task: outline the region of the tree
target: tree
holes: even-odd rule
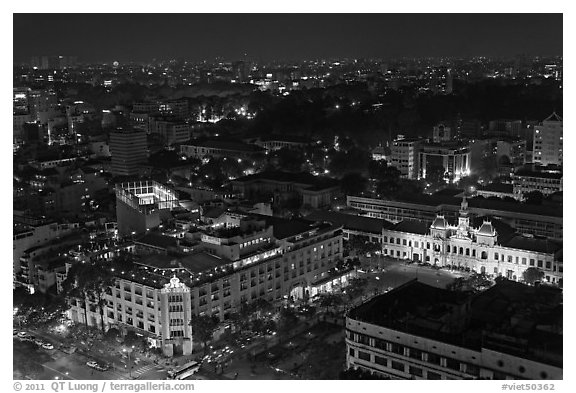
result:
[[[214,331],[218,325],[219,321],[216,317],[212,316],[204,315],[197,316],[193,316],[189,324],[192,326],[192,332],[193,336],[200,340],[203,344],[204,350],[204,356],[207,352],[207,343],[212,340]]]
[[[324,307],[326,312],[330,308],[331,308],[337,307],[343,304],[344,302],[342,295],[337,294],[333,293],[326,293],[321,295],[319,303],[321,307]]]
[[[279,337],[282,340],[287,339],[291,331],[297,323],[298,319],[296,315],[292,309],[284,307],[280,311],[280,315],[277,324],[278,331]]]
[[[358,297],[363,295],[365,293],[368,282],[367,278],[353,278],[349,280],[349,284],[346,288],[346,293],[348,294],[350,301]]]
[[[366,190],[367,183],[367,179],[363,177],[360,173],[356,172],[351,172],[353,173],[348,173],[343,176],[340,182],[343,193],[347,195],[359,195]]]
[[[531,285],[538,281],[541,281],[544,276],[544,272],[538,268],[532,267],[527,268],[523,273],[523,278],[526,283]]]
[[[101,328],[103,332],[105,331],[104,314],[104,309],[106,302],[105,293],[110,290],[110,286],[114,284],[114,278],[109,268],[101,263],[90,263],[82,262],[73,265],[68,272],[67,278],[63,284],[64,293],[72,297],[80,298],[84,303],[84,308],[86,324],[88,325],[88,319],[87,315],[88,309],[88,304],[91,300],[96,304],[99,310],[101,323]]]

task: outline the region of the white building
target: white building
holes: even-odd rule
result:
[[[525,194],[535,191],[541,192],[544,196],[563,191],[563,174],[560,172],[519,170],[512,176],[513,192],[516,198],[523,201]]]
[[[562,165],[563,161],[563,121],[561,117],[554,113],[544,120],[541,124],[534,127],[533,150],[533,162],[544,166],[551,165]]]
[[[418,176],[418,154],[421,140],[415,139],[398,139],[393,142],[391,148],[391,156],[390,165],[398,169],[403,177],[410,179],[416,179]]]
[[[540,238],[509,233],[500,237],[490,220],[486,220],[476,229],[470,223],[467,200],[463,199],[457,225],[449,224],[443,216],[438,216],[429,228],[421,222],[405,220],[400,222],[391,228],[384,228],[382,241],[383,255],[441,266],[463,267],[478,273],[505,277],[510,280],[523,281],[523,272],[530,267],[537,268],[544,272],[544,281],[560,285],[563,276],[562,243]]]
[[[346,285],[350,272],[338,272],[335,276],[333,268],[342,257],[342,228],[326,223],[321,224],[306,220],[290,220],[261,216],[250,217],[245,216],[245,226],[206,229],[199,236],[201,240],[190,254],[178,257],[155,254],[143,256],[136,261],[136,267],[130,271],[116,272],[116,284],[105,294],[107,303],[103,310],[105,327],[116,327],[123,331],[132,330],[149,338],[151,343],[163,348],[165,354],[188,353],[193,333],[188,328],[191,315],[213,315],[223,322],[244,303],[263,298],[271,302],[292,299],[306,299],[328,290],[333,284]],[[100,308],[90,299],[71,299],[69,314],[72,321],[93,326],[101,326]]]

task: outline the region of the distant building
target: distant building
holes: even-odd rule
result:
[[[513,192],[513,188],[512,184],[493,183],[482,187],[476,190],[476,196],[481,196],[485,198],[493,197],[504,198],[508,197],[511,198],[518,199],[517,196]]]
[[[448,68],[444,67],[439,67],[431,70],[429,77],[429,87],[431,91],[435,94],[452,94],[453,90],[453,81],[452,70]]]
[[[451,127],[445,126],[444,124],[440,124],[438,125],[433,127],[433,137],[432,139],[434,143],[438,143],[447,142],[451,141],[455,136],[453,132]]]
[[[417,179],[419,170],[418,165],[419,158],[418,154],[422,141],[419,139],[397,139],[392,142],[390,166],[394,167],[400,171],[402,177],[410,179]]]
[[[136,130],[119,130],[111,131],[109,147],[111,155],[111,171],[114,176],[131,176],[139,173],[139,165],[146,161],[147,157],[147,137],[145,132]]]
[[[167,145],[172,145],[186,142],[190,139],[191,133],[190,127],[186,122],[173,120],[168,118],[160,117],[149,117],[149,134],[157,134],[161,136]]]
[[[192,157],[201,159],[205,157],[231,157],[243,159],[244,158],[249,158],[256,154],[263,153],[265,151],[262,147],[241,142],[220,140],[218,139],[212,139],[208,140],[198,140],[185,143],[180,146],[180,152],[187,157]]]
[[[407,219],[418,220],[430,225],[435,219],[437,215],[443,215],[446,219],[457,220],[461,199],[457,197],[430,195],[415,195],[411,198],[406,197],[402,200],[392,200],[353,196],[347,196],[347,205],[352,208],[360,210],[370,217],[385,219],[393,222],[397,222]],[[476,217],[488,216],[497,217],[504,222],[514,228],[520,233],[559,239],[563,239],[563,221],[562,210],[551,206],[539,206],[522,204],[478,198],[469,200],[470,208],[470,214]]]
[[[298,198],[303,204],[316,208],[330,205],[340,188],[337,181],[328,178],[317,176],[307,173],[295,173],[274,171],[272,172],[264,172],[239,178],[231,181],[233,190],[239,192],[243,197],[248,198],[267,197],[271,199],[276,203],[282,202],[292,198]]]
[[[563,191],[563,176],[562,172],[556,171],[541,171],[526,169],[517,170],[512,177],[513,192],[518,199],[523,200],[525,195],[526,194],[535,191],[541,192],[544,196]]]
[[[381,377],[396,379],[443,380],[453,379],[536,380],[554,380],[563,378],[562,323],[562,301],[561,291],[546,287],[532,287],[512,282],[502,282],[476,296],[466,293],[437,288],[413,280],[385,294],[377,296],[350,311],[346,319],[346,368],[360,369]]]
[[[526,140],[519,140],[501,139],[496,142],[496,153],[497,159],[499,164],[503,164],[506,161],[513,167],[523,166],[526,162]]]
[[[418,168],[419,170],[418,179],[427,179],[431,178],[434,180],[442,179],[450,183],[455,183],[461,178],[470,175],[470,159],[471,155],[469,146],[456,146],[436,144],[423,144],[418,153]]]
[[[287,136],[270,136],[261,138],[255,142],[255,145],[260,146],[269,151],[278,150],[284,148],[302,148],[310,144],[310,140],[306,138],[291,136],[285,135]]]
[[[553,113],[540,124],[534,127],[533,154],[533,163],[543,165],[541,166],[556,165],[562,165],[563,161],[563,123],[562,118],[555,113]]]
[[[384,160],[388,161],[390,159],[391,151],[388,147],[386,147],[379,145],[372,150],[372,159],[376,161]]]
[[[489,121],[488,133],[492,136],[507,138],[515,138],[524,137],[524,128],[523,124],[521,120],[501,119]]]

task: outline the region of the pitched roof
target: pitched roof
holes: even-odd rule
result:
[[[393,226],[392,229],[396,231],[408,233],[420,234],[424,235],[428,233],[429,228],[424,222],[416,220],[404,219],[406,220],[401,221]]]

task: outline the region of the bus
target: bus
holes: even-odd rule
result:
[[[182,380],[192,375],[198,371],[200,367],[200,363],[195,361],[191,361],[175,369],[168,372],[168,379],[178,380]]]

